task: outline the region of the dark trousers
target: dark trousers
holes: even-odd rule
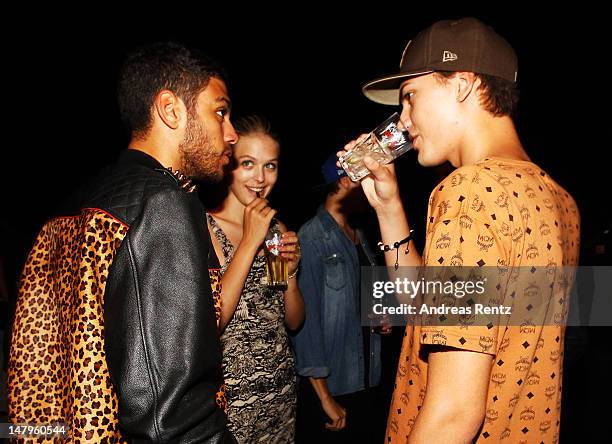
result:
[[[322,409],[320,401],[310,382],[307,378],[300,378],[298,393],[296,432],[296,444],[317,444],[332,443],[336,444],[347,443],[372,443],[379,444],[383,442],[385,433],[389,402],[378,387],[370,388],[354,393],[333,397],[336,401],[347,410],[346,427],[339,431],[330,431],[325,428],[325,424],[331,421]]]

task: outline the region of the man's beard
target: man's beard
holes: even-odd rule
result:
[[[185,133],[184,139],[179,145],[183,174],[197,180],[202,180],[210,182],[219,182],[223,177],[223,168],[219,161],[222,154],[216,154],[213,146],[201,123],[194,117],[189,116]]]

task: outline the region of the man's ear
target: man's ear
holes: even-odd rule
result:
[[[343,176],[339,179],[338,180],[341,188],[346,189],[350,189],[352,184],[352,180],[347,176]]]
[[[458,102],[463,102],[469,97],[472,92],[476,92],[476,83],[477,79],[473,72],[458,72],[454,78],[456,82],[456,96]]]
[[[184,104],[172,91],[167,90],[163,90],[158,93],[154,102],[154,112],[166,126],[172,129],[178,129],[181,120],[186,112]]]

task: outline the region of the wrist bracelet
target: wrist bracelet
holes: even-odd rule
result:
[[[387,252],[391,250],[396,249],[396,260],[394,265],[394,269],[397,270],[399,265],[398,263],[399,255],[399,245],[407,244],[405,249],[404,254],[409,254],[409,241],[412,239],[414,230],[410,230],[409,235],[405,238],[399,241],[395,242],[391,245],[383,244],[383,242],[379,242],[377,244],[381,251]]]
[[[289,275],[288,276],[287,280],[294,278],[297,275],[298,269],[300,267],[296,268],[294,272]]]

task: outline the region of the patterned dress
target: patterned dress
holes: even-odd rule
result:
[[[229,427],[240,444],[253,443],[294,443],[296,396],[296,381],[293,356],[284,323],[284,292],[267,288],[264,282],[266,265],[264,256],[256,256],[247,277],[236,311],[221,337],[223,352],[223,369],[226,391]],[[221,270],[224,274],[234,254],[234,247],[212,216],[208,215],[208,221],[213,232],[222,247],[225,263]]]

